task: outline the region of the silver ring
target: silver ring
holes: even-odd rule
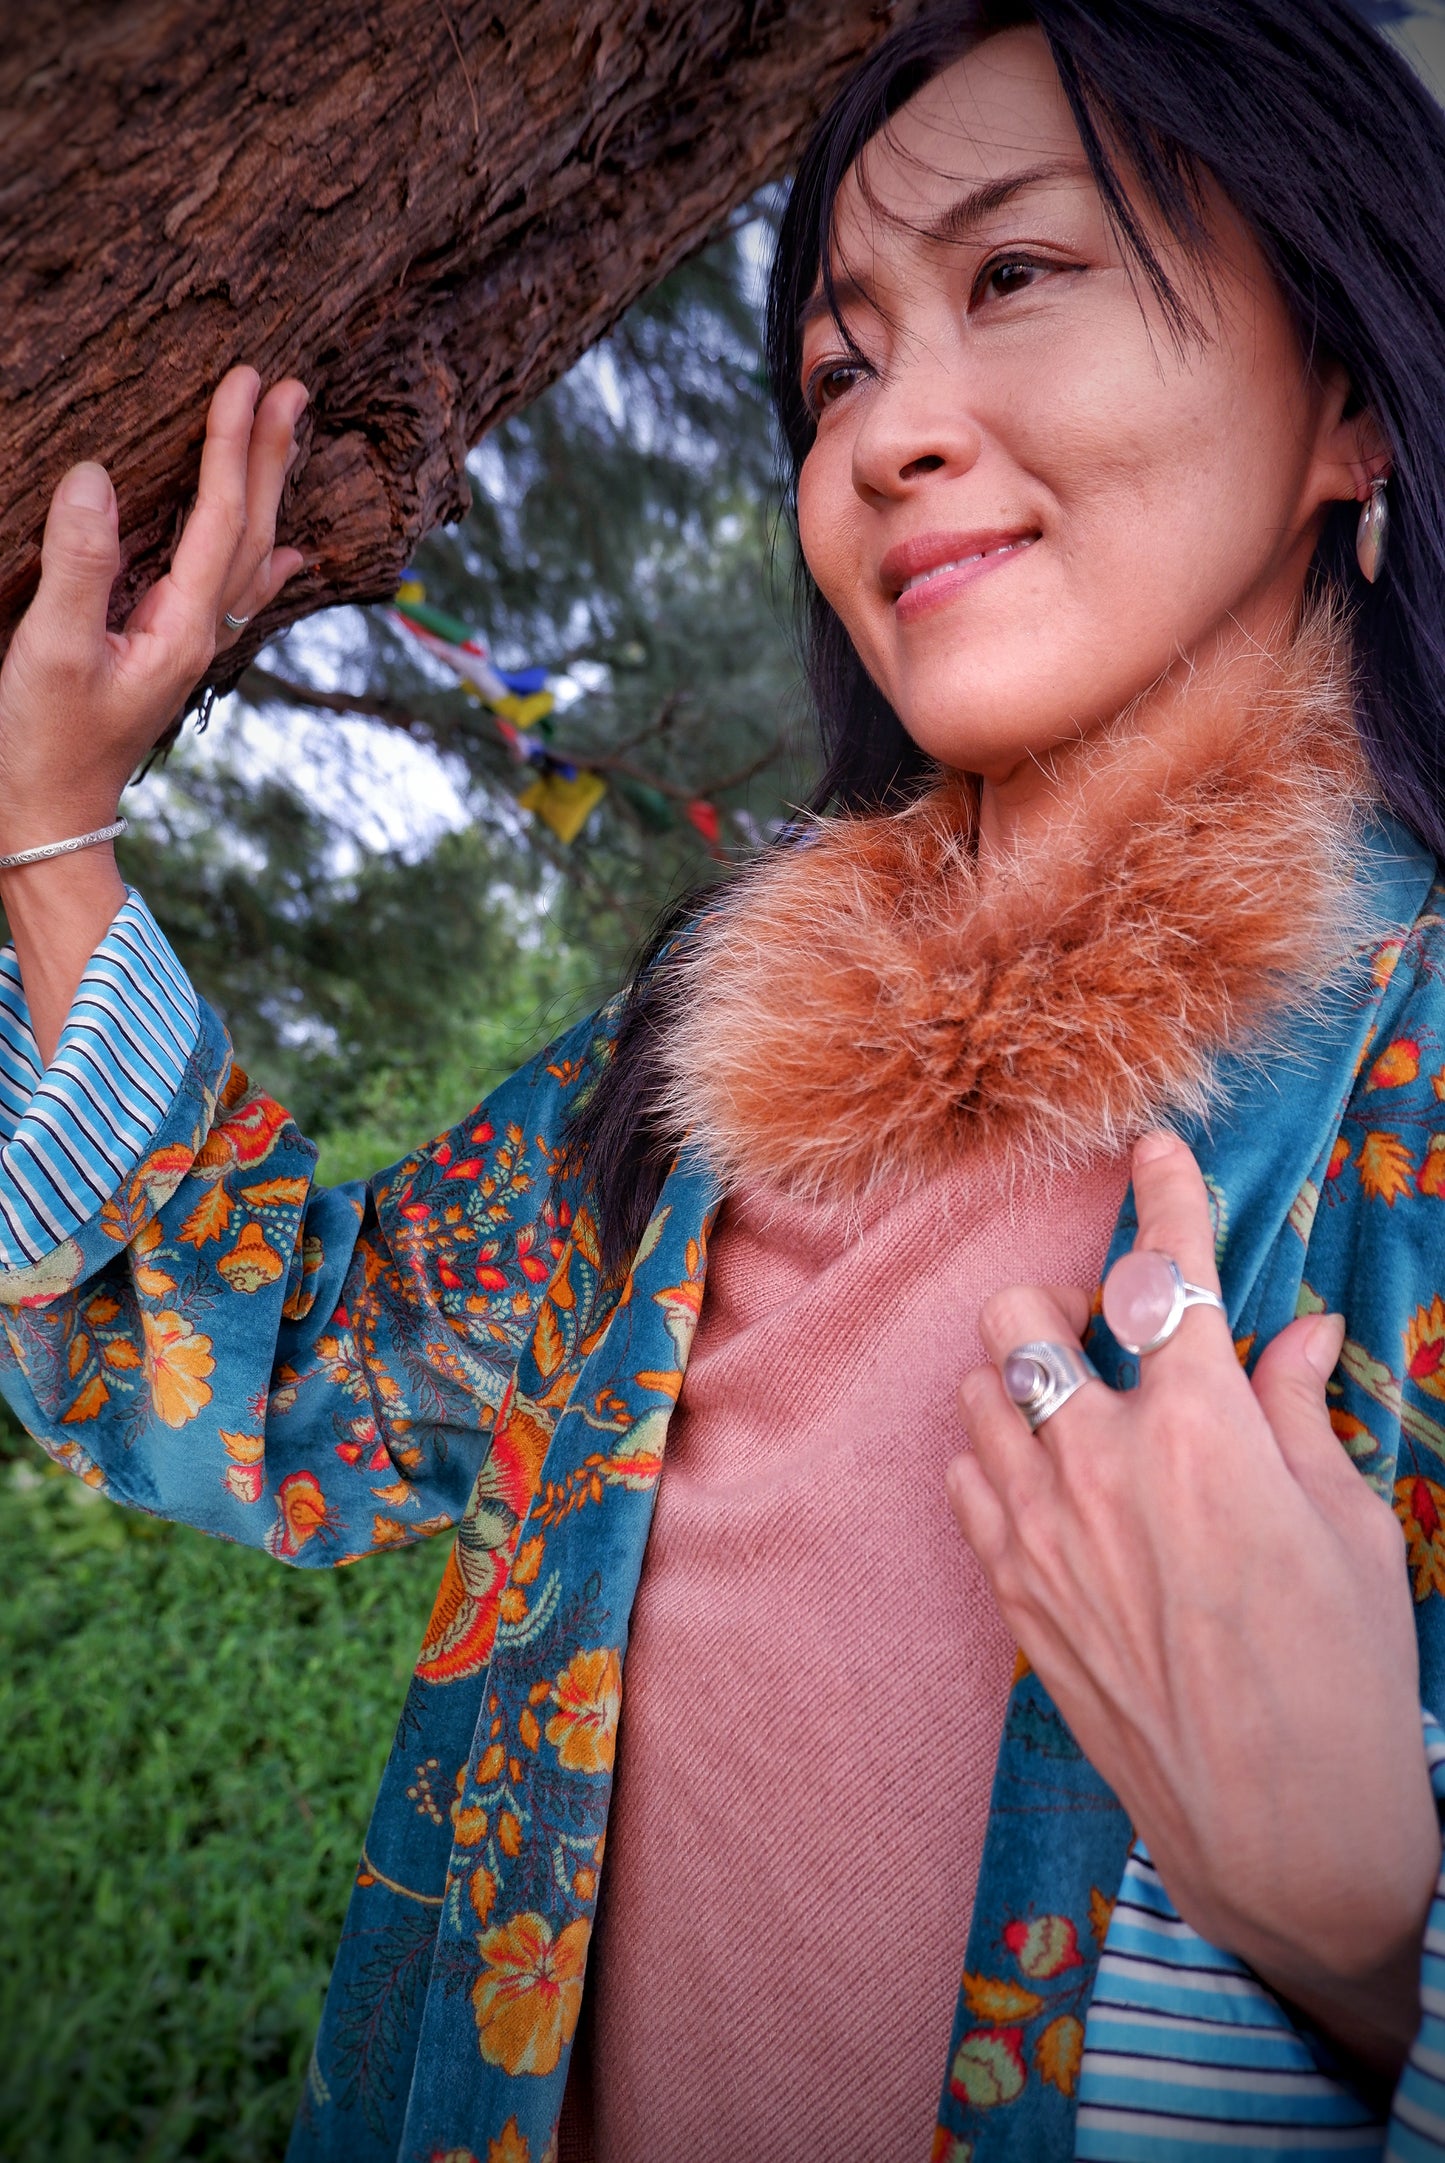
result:
[[[1099,1378],[1097,1369],[1081,1350],[1043,1341],[1025,1343],[1007,1356],[1001,1368],[1005,1391],[1021,1413],[1031,1431],[1035,1431],[1090,1380]]]
[[[227,610],[223,616],[224,623],[234,631],[239,631],[245,628],[252,619],[249,615],[238,617]]]
[[[1109,1315],[1108,1277],[1103,1288],[1104,1316],[1122,1349],[1135,1357],[1142,1357],[1160,1348],[1172,1338],[1179,1328],[1186,1310],[1196,1306],[1209,1306],[1228,1317],[1225,1302],[1218,1294],[1185,1280],[1176,1261],[1160,1250],[1135,1250],[1133,1255],[1122,1257],[1108,1274],[1111,1279],[1119,1268],[1142,1259],[1162,1266],[1168,1273],[1168,1308],[1156,1332],[1145,1341],[1131,1341],[1120,1333]]]

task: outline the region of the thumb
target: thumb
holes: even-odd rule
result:
[[[75,465],[63,476],[54,493],[43,537],[41,583],[31,610],[33,632],[49,653],[90,660],[104,640],[110,594],[119,566],[118,512],[114,490],[104,467],[91,461]]]
[[[1345,1335],[1344,1317],[1334,1314],[1304,1316],[1291,1323],[1264,1349],[1251,1378],[1253,1390],[1288,1467],[1301,1484],[1316,1494],[1341,1474],[1353,1484],[1357,1478],[1329,1422],[1325,1385],[1338,1362]]]

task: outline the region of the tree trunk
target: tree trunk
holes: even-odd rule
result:
[[[41,0],[6,20],[0,75],[0,652],[34,587],[47,498],[62,469],[83,456],[105,460],[119,489],[125,556],[113,621],[164,566],[195,484],[205,402],[224,367],[244,358],[269,382],[294,371],[312,387],[304,448],[283,514],[283,537],[304,549],[309,567],[215,671],[229,685],[267,635],[319,606],[387,597],[421,534],[465,510],[464,456],[490,426],[533,398],[760,184],[785,172],[803,132],[843,73],[919,0],[243,0]]]

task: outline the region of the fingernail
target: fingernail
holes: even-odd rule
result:
[[[96,462],[84,462],[74,467],[64,476],[58,492],[61,500],[70,506],[98,511],[108,511],[113,501],[112,485],[105,468]]]
[[[1135,1146],[1134,1157],[1136,1163],[1146,1164],[1160,1159],[1176,1150],[1178,1146],[1177,1137],[1166,1130],[1154,1130],[1142,1136]]]
[[[1317,1318],[1312,1328],[1306,1333],[1303,1349],[1306,1360],[1322,1381],[1328,1381],[1339,1361],[1345,1337],[1346,1323],[1343,1315],[1331,1313]]]

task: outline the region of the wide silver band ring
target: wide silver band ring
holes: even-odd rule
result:
[[[1031,1431],[1035,1431],[1090,1380],[1099,1378],[1097,1369],[1081,1350],[1044,1341],[1033,1341],[1016,1348],[1002,1363],[1004,1389],[1024,1418]]]
[[[239,631],[245,628],[253,618],[249,616],[236,616],[228,610],[224,612],[223,621],[230,628],[235,631]]]

